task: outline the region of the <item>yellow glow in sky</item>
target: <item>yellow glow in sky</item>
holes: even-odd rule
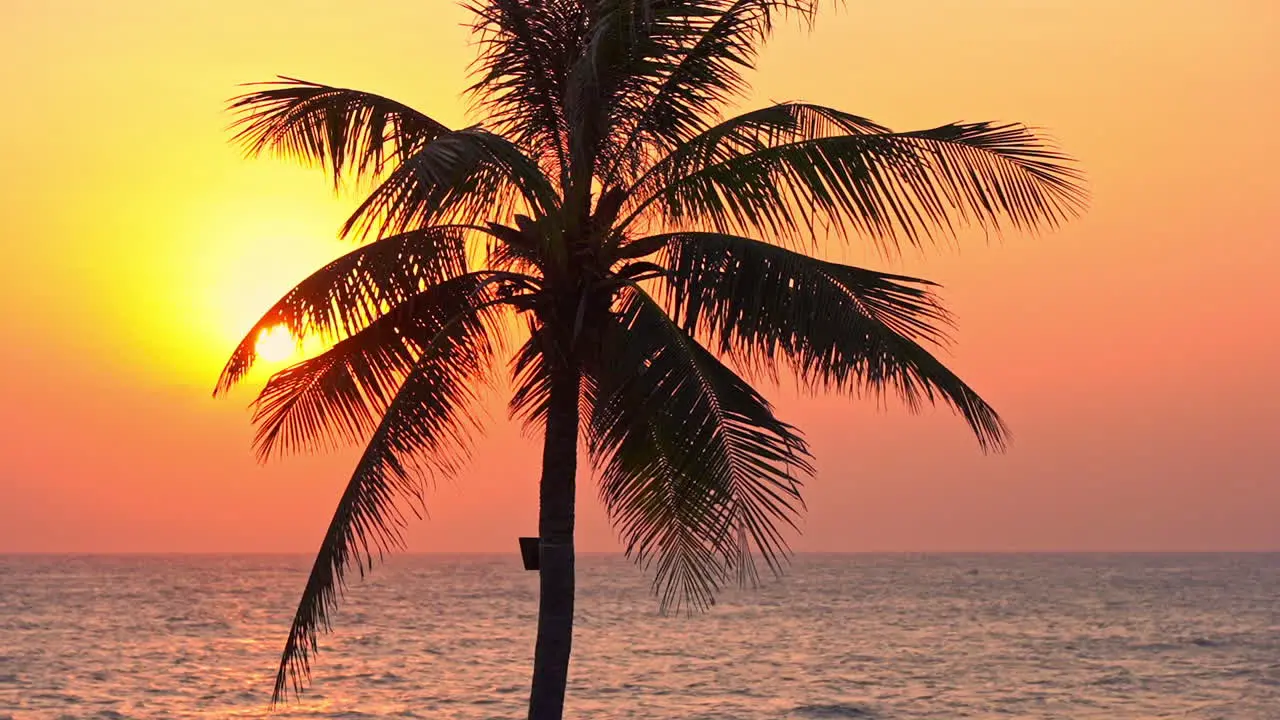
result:
[[[853,244],[844,259],[938,280],[960,323],[948,361],[1009,419],[1015,442],[1008,456],[981,457],[960,422],[945,412],[916,417],[841,398],[770,392],[783,418],[806,430],[817,462],[800,550],[1279,549],[1280,334],[1280,202],[1280,51],[1280,5],[1270,0],[853,0],[832,4],[811,32],[783,24],[762,59],[748,103],[808,99],[906,130],[961,120],[1010,120],[1044,127],[1085,167],[1094,201],[1086,218],[1042,237],[965,238],[960,250],[912,254],[888,264]],[[312,550],[353,465],[352,452],[256,466],[246,406],[271,366],[226,402],[208,399],[219,371],[234,346],[291,286],[353,245],[334,236],[358,195],[334,192],[323,174],[273,159],[247,161],[228,142],[226,101],[247,83],[285,75],[383,93],[457,127],[468,120],[462,93],[473,53],[464,10],[445,0],[163,2],[159,0],[11,0],[0,4],[0,73],[8,109],[0,115],[0,309],[0,550]],[[521,437],[494,401],[491,428],[468,471],[430,496],[430,521],[410,528],[416,550],[512,550],[515,537],[536,529],[536,444]],[[579,545],[586,550],[616,547],[588,476],[582,478]],[[287,339],[273,332],[261,351],[283,354]]]

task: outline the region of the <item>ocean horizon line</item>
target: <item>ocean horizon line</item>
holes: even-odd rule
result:
[[[795,551],[791,557],[848,556],[1062,556],[1142,555],[1159,556],[1216,555],[1280,555],[1280,548],[1272,549],[1208,549],[1140,550],[1125,549],[1105,550],[1036,549],[1032,550],[905,550]],[[0,550],[0,557],[36,556],[53,557],[314,557],[314,551],[246,551],[240,550],[218,551],[152,551]],[[519,557],[519,549],[510,550],[438,551],[407,551],[388,554],[384,560],[409,557]],[[577,556],[626,558],[622,551],[599,550],[579,550]]]

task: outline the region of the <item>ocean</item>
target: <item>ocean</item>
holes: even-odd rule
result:
[[[797,555],[787,575],[753,591],[729,591],[711,612],[691,617],[661,617],[644,574],[619,556],[587,555],[580,558],[577,628],[566,716],[584,719],[707,719],[1126,718],[1280,720],[1280,554],[1104,555]],[[299,556],[0,556],[0,719],[160,719],[265,717],[275,665],[310,559]],[[525,712],[536,610],[536,577],[507,556],[397,556],[349,588],[334,634],[323,637],[314,684],[301,700],[276,714],[282,718],[522,718]]]

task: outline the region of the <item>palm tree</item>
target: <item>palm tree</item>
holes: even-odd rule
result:
[[[406,508],[418,513],[430,478],[458,472],[477,424],[480,390],[509,359],[512,413],[544,434],[539,511],[540,600],[529,716],[540,720],[561,717],[570,655],[574,601],[574,520],[579,442],[599,475],[599,494],[631,558],[654,573],[654,590],[665,610],[704,609],[727,582],[754,583],[760,563],[777,573],[788,558],[786,532],[802,509],[800,486],[813,469],[802,433],[781,419],[751,382],[789,372],[809,389],[864,395],[895,394],[913,408],[942,401],[964,417],[983,449],[1001,449],[1007,429],[994,410],[927,349],[946,341],[949,318],[926,281],[816,259],[806,254],[828,236],[868,239],[890,253],[903,242],[919,247],[962,226],[1027,231],[1055,225],[1081,211],[1087,198],[1071,161],[1020,124],[970,123],[899,133],[858,116],[813,103],[787,102],[726,116],[774,23],[784,16],[812,20],[818,0],[474,0],[479,56],[470,93],[484,122],[456,130],[385,96],[286,78],[260,85],[232,101],[240,141],[250,154],[275,153],[321,166],[338,182],[361,180],[370,191],[341,231],[368,242],[302,281],[268,311],[233,352],[214,393],[226,391],[254,365],[257,334],[274,327],[328,340],[329,350],[271,376],[254,405],[260,457],[345,443],[366,444],[319,549],[289,633],[277,675],[272,704],[302,690],[345,579],[400,544]]]

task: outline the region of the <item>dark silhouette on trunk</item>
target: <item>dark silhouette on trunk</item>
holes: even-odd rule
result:
[[[579,377],[576,369],[553,371],[548,399],[542,470],[539,495],[540,591],[536,646],[528,718],[532,720],[558,720],[562,718],[573,634],[575,566],[574,535],[577,449],[579,417],[578,401]]]

